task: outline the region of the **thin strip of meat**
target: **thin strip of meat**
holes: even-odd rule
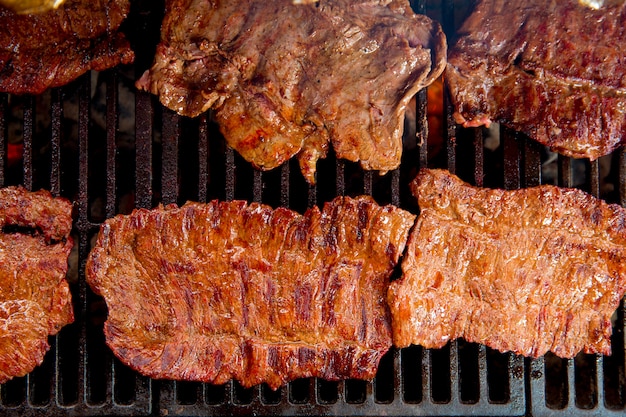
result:
[[[617,205],[610,205],[577,189],[565,189],[547,185],[514,191],[474,188],[444,170],[422,170],[411,185],[420,205],[421,214],[411,234],[402,264],[403,278],[390,284],[388,298],[391,311],[394,345],[401,347],[416,344],[429,348],[439,348],[458,337],[501,350],[536,358],[550,351],[563,358],[574,357],[578,352],[610,354],[611,318],[626,290],[626,210]]]
[[[34,229],[49,241],[59,241],[67,239],[72,229],[72,206],[70,202],[61,198],[53,198],[49,192],[42,190],[35,192],[30,192],[21,187],[8,187],[0,189],[0,228],[11,226]]]
[[[182,115],[194,117],[211,108],[228,144],[259,169],[270,170],[294,156],[298,157],[302,173],[310,183],[315,183],[316,160],[326,156],[330,141],[339,158],[360,162],[365,169],[387,171],[399,167],[401,155],[404,113],[411,97],[438,77],[445,67],[446,41],[439,24],[412,11],[407,0],[376,1],[332,0],[294,4],[293,0],[261,1],[250,0],[234,2],[195,0],[169,0],[154,64],[137,83],[137,87],[158,95],[164,105]]]
[[[72,322],[74,318],[69,287],[65,278],[68,266],[68,257],[72,247],[72,240],[69,236],[72,223],[72,204],[65,199],[53,198],[47,191],[29,192],[22,188],[11,187],[0,189],[0,261],[0,384],[14,377],[26,375],[42,362],[45,354],[49,350],[48,336],[56,334],[63,326]]]
[[[118,28],[127,15],[130,7],[129,0],[66,0],[58,9],[39,14],[22,15],[0,6],[0,91],[15,94],[40,94],[48,88],[65,85],[89,70],[101,71],[115,66],[121,63],[128,64],[134,60],[134,54],[128,42]]]
[[[460,30],[461,37],[450,52],[446,73],[457,122],[467,126],[489,125],[493,121],[500,122],[525,134],[564,155],[594,159],[611,152],[623,143],[626,137],[626,51],[623,46],[626,42],[626,3],[622,1],[608,1],[601,7],[593,9],[576,0],[510,2],[499,0],[482,0]]]
[[[104,297],[109,313],[104,329],[108,346],[121,361],[145,375],[155,378],[202,381],[220,384],[234,378],[247,387],[264,382],[275,389],[286,382],[300,377],[318,377],[331,380],[350,378],[370,379],[374,377],[380,357],[391,347],[391,331],[385,297],[390,275],[402,252],[415,216],[392,206],[379,207],[370,197],[352,199],[340,197],[320,209],[314,208],[301,215],[290,210],[239,201],[228,202],[188,203],[180,208],[173,206],[151,210],[136,210],[130,215],[116,217],[105,222],[87,262],[86,278],[93,290]]]

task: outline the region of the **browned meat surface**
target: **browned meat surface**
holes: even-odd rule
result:
[[[411,97],[441,74],[445,65],[446,47],[445,36],[437,23],[422,15],[415,15],[406,0],[376,1],[324,0],[311,4],[293,4],[292,0],[265,1],[213,2],[198,0],[169,0],[162,28],[162,37],[153,66],[137,83],[138,87],[159,95],[162,103],[180,114],[193,117],[211,108],[229,145],[258,168],[267,170],[278,166],[293,156],[298,157],[302,172],[311,184],[315,181],[316,160],[326,156],[329,141],[340,158],[361,162],[365,169],[387,171],[400,165],[404,112]]]
[[[0,189],[0,227],[9,227],[14,226],[23,228],[36,229],[49,241],[53,240],[58,241],[67,239],[72,229],[72,204],[66,200],[58,198],[52,198],[48,191],[30,192],[20,187],[8,187]]]
[[[72,223],[71,213],[72,209],[71,203],[64,199],[52,198],[48,192],[42,191],[31,193],[21,188],[0,188],[0,226],[4,229],[0,235],[0,384],[14,377],[25,375],[41,363],[48,348],[48,335],[56,334],[64,325],[73,322],[73,313],[68,283],[65,279],[68,257],[73,243],[69,235]]]
[[[87,283],[106,300],[109,313],[104,329],[108,345],[124,363],[150,377],[223,383],[234,377],[246,387],[265,382],[273,389],[292,379],[311,376],[334,380],[348,378],[370,379],[374,377],[380,357],[391,347],[391,331],[385,297],[390,275],[402,252],[415,216],[392,206],[379,207],[371,198],[337,198],[321,211],[314,207],[302,216],[290,210],[240,202],[188,203],[181,208],[173,207],[134,211],[131,215],[115,217],[104,223],[87,263]]]
[[[575,0],[550,2],[543,0],[512,2],[497,0],[482,0],[461,28],[461,37],[450,53],[446,74],[458,122],[468,126],[477,126],[497,121],[521,132],[565,155],[594,159],[609,153],[620,145],[626,136],[626,5],[624,1],[609,1],[597,11],[584,6]]]
[[[117,30],[129,10],[129,0],[66,0],[59,9],[39,14],[29,15],[20,15],[0,6],[0,87],[0,91],[16,94],[38,94],[50,87],[60,86],[68,83],[89,70],[104,70],[120,63],[129,63],[133,61],[134,55],[127,40]]]
[[[399,347],[418,344],[428,348],[439,348],[457,337],[483,344],[495,349],[535,357],[550,351],[561,357],[573,357],[579,352],[610,354],[611,316],[618,306],[626,288],[626,210],[616,205],[609,205],[579,190],[547,186],[511,191],[475,188],[442,170],[422,170],[411,186],[419,202],[421,214],[409,239],[407,251],[402,263],[403,278],[390,284],[388,299],[391,312],[394,344]]]

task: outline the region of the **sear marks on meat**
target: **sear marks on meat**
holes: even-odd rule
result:
[[[574,357],[578,352],[610,354],[611,316],[618,306],[626,288],[626,213],[620,206],[607,204],[579,190],[545,186],[512,191],[474,188],[444,170],[422,170],[412,185],[412,191],[418,198],[421,214],[409,239],[407,251],[402,262],[403,278],[390,284],[388,299],[391,312],[394,345],[402,347],[414,344],[437,349],[456,337],[483,344],[492,348],[536,358],[550,351],[563,358]]]
[[[0,91],[15,94],[40,94],[48,88],[67,84],[89,70],[101,71],[123,63],[131,63],[135,56],[123,34],[117,30],[129,11],[130,4],[128,0],[67,0],[57,10],[31,15],[21,15],[0,6],[0,25],[3,29],[0,33]]]
[[[72,245],[69,235],[72,225],[72,204],[65,199],[53,198],[47,191],[29,192],[21,188],[8,187],[0,190],[0,225],[2,229],[0,236],[0,384],[14,377],[26,375],[42,362],[45,354],[49,348],[47,335],[55,335],[64,325],[73,322],[73,313],[68,283],[65,279],[68,266],[67,262]]]
[[[626,42],[626,2],[613,0],[597,10],[586,7],[575,0],[551,2],[536,0],[521,2],[507,2],[500,0],[482,0],[460,30],[461,38],[450,51],[446,74],[457,121],[465,126],[479,126],[495,120],[523,133],[556,151],[569,156],[594,159],[609,153],[620,145],[626,137],[626,51],[623,46]]]
[[[314,184],[317,160],[326,156],[330,141],[338,157],[360,162],[364,169],[386,171],[397,168],[400,164],[404,115],[407,104],[415,93],[435,80],[445,68],[446,40],[439,24],[422,15],[415,15],[406,0],[376,1],[322,0],[313,4],[293,4],[292,0],[227,2],[199,0],[169,0],[162,28],[162,37],[153,66],[137,83],[138,88],[157,94],[164,105],[181,114],[192,117],[212,108],[227,143],[259,169],[270,170],[297,155],[304,177]]]
[[[264,382],[275,389],[286,382],[300,377],[318,377],[331,380],[350,378],[370,379],[374,377],[380,357],[392,346],[389,315],[385,297],[390,275],[402,252],[415,216],[392,206],[379,207],[371,198],[360,197],[355,199],[338,197],[321,210],[314,208],[301,215],[284,208],[272,209],[267,206],[239,201],[228,202],[188,203],[183,206],[134,211],[131,215],[114,217],[104,223],[87,263],[87,282],[107,303],[109,315],[104,328],[107,343],[115,354],[130,367],[153,378],[202,381],[221,384],[234,377],[247,387]]]

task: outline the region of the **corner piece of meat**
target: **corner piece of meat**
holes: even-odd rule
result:
[[[94,291],[104,297],[110,312],[104,328],[107,344],[121,361],[143,374],[155,378],[202,381],[221,385],[233,377],[247,387],[265,382],[274,389],[295,378],[316,377],[332,380],[349,378],[372,379],[375,375],[380,358],[391,346],[391,330],[385,296],[391,274],[402,253],[415,216],[393,206],[378,206],[371,198],[361,197],[356,199],[339,197],[324,206],[323,210],[312,208],[302,215],[284,208],[272,209],[268,206],[240,201],[201,203],[188,203],[183,206],[134,211],[131,215],[118,216],[105,222],[87,262],[87,281]]]
[[[450,49],[445,77],[448,84],[457,122],[467,127],[499,122],[528,136],[562,154],[578,158],[585,157],[593,160],[610,153],[626,141],[626,7],[626,1],[608,1],[597,9],[588,7],[576,0],[511,2],[500,0],[481,0],[461,28],[459,41]]]
[[[416,344],[429,348],[438,348],[457,338],[482,344],[504,352],[508,351],[535,358],[550,351],[563,358],[573,358],[578,352],[610,354],[611,318],[626,290],[626,210],[619,206],[608,204],[581,191],[546,185],[512,191],[476,188],[443,170],[422,170],[412,184],[412,190],[418,199],[421,213],[409,240],[402,263],[403,279],[390,283],[388,300],[391,312],[394,345],[401,347]]]
[[[129,0],[66,0],[58,9],[38,14],[22,15],[0,6],[0,87],[0,91],[15,94],[40,94],[48,88],[65,85],[89,70],[102,71],[122,63],[129,64],[135,59],[129,43],[118,28],[127,15],[130,7]]]
[[[259,169],[270,170],[295,156],[308,183],[315,183],[316,160],[326,156],[330,141],[339,158],[360,162],[363,168],[384,172],[397,168],[401,160],[403,124],[406,107],[414,94],[431,83],[444,71],[446,56],[446,38],[437,22],[413,12],[407,0],[376,1],[324,0],[307,4],[296,4],[291,0],[263,1],[250,0],[234,2],[198,0],[168,0],[155,62],[137,83],[137,87],[158,95],[164,105],[182,115],[194,117],[209,109],[215,109],[214,115],[228,144]]]
[[[0,384],[16,376],[23,376],[42,363],[45,353],[49,350],[48,336],[56,334],[64,325],[71,323],[74,319],[69,285],[65,279],[68,267],[68,257],[72,247],[72,240],[69,235],[72,223],[72,204],[63,198],[54,198],[46,191],[30,192],[18,187],[0,189],[0,273]]]

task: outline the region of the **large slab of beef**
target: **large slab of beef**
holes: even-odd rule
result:
[[[73,322],[73,313],[68,283],[65,279],[72,242],[69,236],[72,226],[72,204],[65,199],[53,198],[46,190],[32,193],[20,188],[9,187],[0,190],[0,280],[0,384],[14,377],[27,374],[43,361],[44,356],[49,348],[48,336],[56,334],[64,325]]]
[[[455,110],[456,121],[466,126],[477,126],[497,121],[521,132],[565,155],[594,159],[609,153],[626,140],[626,7],[624,1],[608,1],[601,7],[593,9],[576,0],[507,2],[499,0],[482,0],[460,30],[460,38],[449,54],[446,76]]]
[[[446,171],[422,170],[411,187],[418,199],[421,214],[411,234],[402,264],[403,278],[390,284],[388,299],[391,311],[394,344],[399,347],[418,344],[428,348],[437,348],[458,337],[496,349],[536,357],[551,351],[561,357],[573,357],[579,352],[610,354],[611,318],[626,289],[626,210],[617,205],[610,205],[579,190],[546,186],[510,191],[472,187]]]
[[[298,377],[317,377],[333,380],[348,378],[370,379],[374,377],[380,357],[391,347],[391,330],[385,297],[390,275],[402,252],[415,216],[392,206],[379,207],[371,198],[340,198],[328,203],[321,210],[314,208],[301,215],[291,210],[241,202],[188,203],[183,206],[134,211],[131,215],[118,216],[105,222],[87,262],[86,277],[91,287],[106,300],[109,314],[104,329],[108,346],[127,365],[149,377],[224,383],[233,377],[247,387],[264,382],[273,388]]]
[[[446,47],[445,37],[439,25],[425,16],[414,14],[406,0],[377,1],[323,0],[317,2],[269,1],[239,1],[169,0],[154,64],[137,83],[138,87],[159,95],[162,104],[181,114],[192,117],[212,108],[228,144],[259,169],[272,169],[296,155],[304,175],[311,184],[315,181],[316,160],[326,156],[330,141],[338,157],[360,162],[365,169],[388,171],[400,165],[404,112],[412,96],[439,76],[445,67]]]
[[[16,94],[38,94],[50,87],[60,86],[68,83],[89,70],[104,70],[122,63],[129,63],[133,61],[134,55],[128,42],[118,28],[128,13],[130,5],[129,0],[66,0],[58,9],[38,14],[22,15],[0,6],[0,87],[0,91]]]

